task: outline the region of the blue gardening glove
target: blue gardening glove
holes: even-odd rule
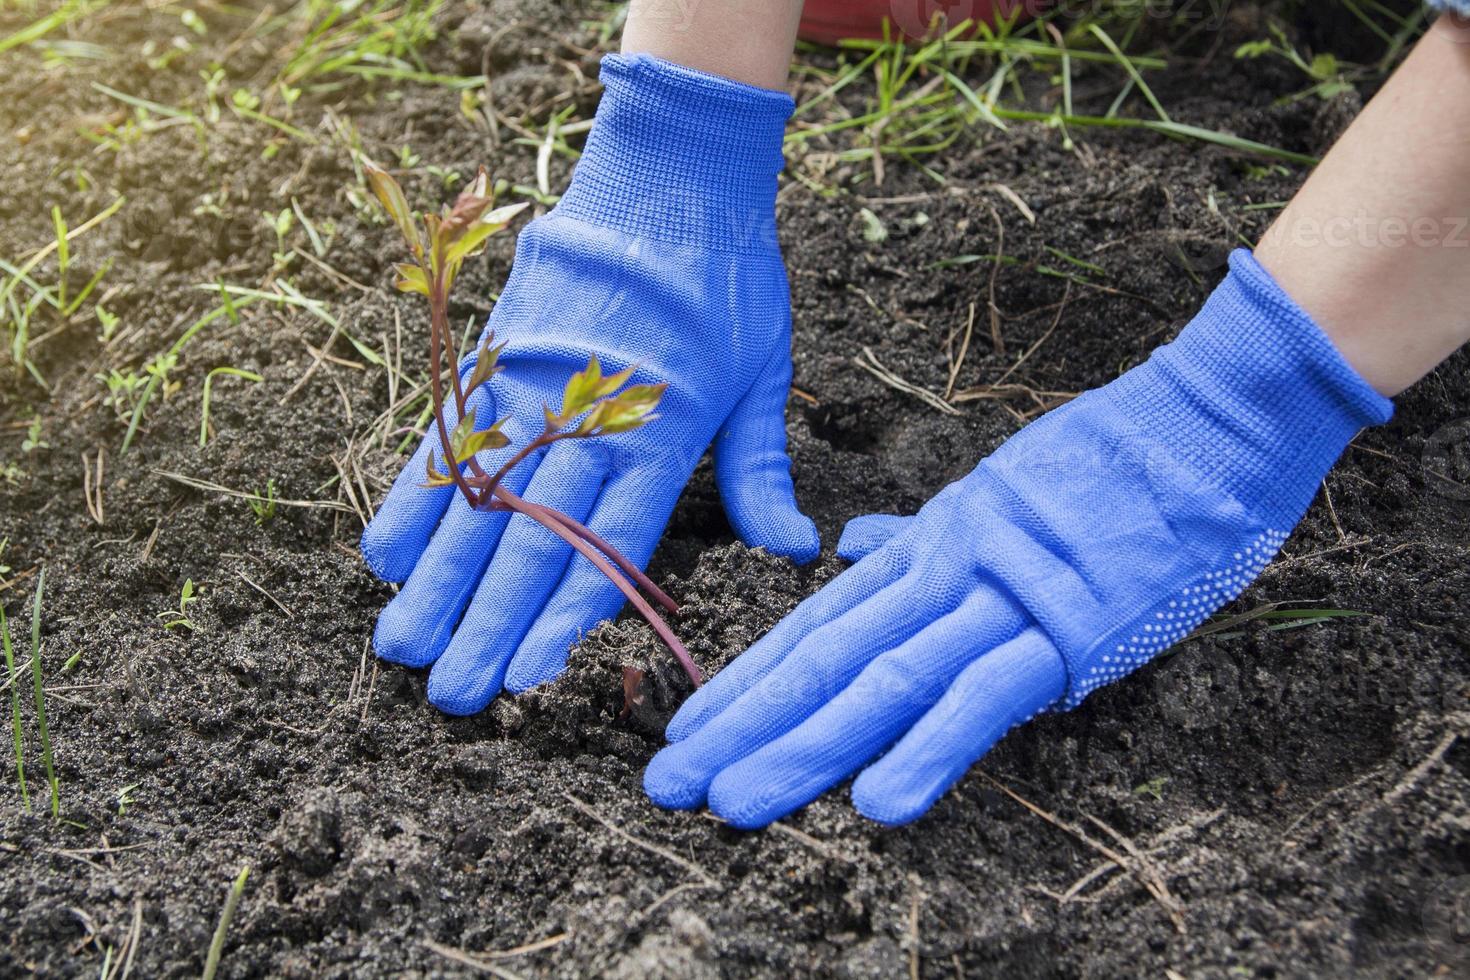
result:
[[[789,290],[773,226],[785,120],[794,106],[786,94],[753,88],[646,57],[609,56],[602,63],[605,92],[569,189],[556,207],[521,232],[511,275],[487,327],[508,344],[500,359],[506,369],[469,398],[483,427],[504,416],[512,447],[479,456],[488,472],[543,429],[543,405],[560,406],[564,382],[596,354],[607,373],[637,365],[633,383],[668,383],[657,421],[639,430],[598,439],[562,441],[511,471],[506,487],[582,522],[639,566],[645,567],[692,470],[713,439],[718,487],[733,529],[749,544],[807,562],[820,550],[816,528],[796,507],[785,448],[784,412],[791,377]],[[554,535],[526,517],[475,511],[451,488],[424,489],[427,454],[440,450],[432,433],[404,469],[362,539],[362,553],[381,579],[407,582],[379,617],[374,642],[379,657],[412,667],[431,664],[428,699],[451,715],[479,712],[504,687],[516,693],[558,675],[580,633],[617,614],[625,601],[616,587]]]
[[[1124,676],[1186,635],[1247,585],[1271,560],[1312,499],[1318,484],[1358,429],[1388,420],[1393,407],[1350,368],[1330,342],[1245,250],[1231,256],[1231,272],[1179,337],[1117,380],[1031,423],[967,476],[943,490],[912,519],[868,516],[849,523],[838,552],[859,560],[688,699],[667,728],[670,743],[647,767],[644,787],[657,804],[672,808],[708,807],[737,827],[760,827],[796,809],[860,769],[851,794],[859,812],[886,824],[916,819],[1009,729],[1050,706],[1070,709],[1096,688]]]

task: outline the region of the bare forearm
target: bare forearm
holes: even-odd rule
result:
[[[645,53],[681,65],[762,88],[782,89],[785,85],[802,5],[801,0],[732,0],[711,4],[698,0],[632,0],[622,38],[623,54]]]
[[[1322,326],[1347,359],[1381,394],[1397,395],[1470,339],[1470,25],[1446,17],[1427,35],[1343,135],[1261,241],[1255,255],[1281,285]]]

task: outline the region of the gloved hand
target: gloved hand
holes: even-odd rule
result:
[[[858,811],[888,825],[916,819],[1009,729],[1050,706],[1073,708],[1091,691],[1125,675],[1182,638],[1238,593],[1266,566],[1308,506],[1323,476],[1359,428],[1388,420],[1392,404],[1371,389],[1246,251],[1234,253],[1230,273],[1179,337],[1130,372],[1031,423],[963,479],[944,489],[912,519],[870,515],[849,523],[838,552],[859,560],[688,699],[667,728],[670,743],[646,768],[644,787],[656,804],[672,808],[708,807],[737,827],[759,827],[794,810],[861,768],[851,792]]]
[[[717,482],[731,525],[746,543],[806,562],[820,549],[815,527],[796,507],[785,448],[784,412],[791,377],[789,290],[773,226],[784,122],[794,107],[787,94],[757,89],[650,58],[610,55],[602,61],[603,97],[569,189],[555,208],[522,231],[508,283],[490,318],[505,370],[469,399],[482,428],[504,416],[512,447],[480,456],[489,471],[542,430],[544,405],[559,406],[565,381],[595,354],[607,373],[638,365],[632,383],[667,382],[658,420],[632,433],[557,443],[510,473],[506,487],[582,522],[639,566],[645,566],[687,479],[713,438]],[[404,469],[362,538],[362,553],[381,579],[408,582],[379,616],[374,642],[379,657],[414,667],[432,663],[428,699],[451,715],[479,712],[503,686],[517,693],[559,674],[579,633],[619,613],[624,597],[593,566],[544,528],[523,516],[473,511],[452,488],[424,489],[425,455],[440,448],[432,433]]]

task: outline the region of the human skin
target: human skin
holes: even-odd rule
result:
[[[1351,365],[1383,395],[1394,396],[1418,380],[1470,339],[1470,108],[1470,20],[1443,15],[1333,147],[1255,248],[1255,256],[1290,296],[1317,321]]]
[[[632,0],[622,35],[622,54],[647,54],[694,69],[766,89],[784,89],[795,42],[802,4],[797,0]]]

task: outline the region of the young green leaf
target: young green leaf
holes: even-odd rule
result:
[[[479,222],[480,218],[493,203],[492,198],[475,195],[468,190],[458,196],[452,206],[443,212],[443,228],[447,244],[459,241],[461,236]]]
[[[471,374],[465,389],[467,393],[476,389],[505,368],[497,362],[506,345],[505,341],[495,346],[493,331],[487,331],[482,340],[474,369]]]
[[[447,254],[450,261],[457,263],[482,251],[486,241],[492,236],[505,228],[510,218],[526,207],[529,201],[499,209],[492,214],[510,213],[504,220],[493,221],[487,220],[490,216],[478,221],[467,228],[454,244],[450,246]]]
[[[560,415],[561,424],[566,424],[592,406],[597,400],[605,397],[620,388],[632,375],[634,368],[630,367],[611,376],[604,376],[598,358],[594,355],[590,358],[587,368],[571,376],[565,386]]]
[[[508,225],[513,218],[530,206],[531,202],[525,201],[502,206],[484,214],[481,218],[481,224],[494,226],[497,231]]]
[[[466,228],[460,238],[449,248],[448,255],[450,261],[457,263],[482,251],[485,243],[490,237],[504,229],[513,218],[528,206],[530,202],[521,202],[501,207],[483,215],[475,222]]]
[[[600,402],[576,430],[578,436],[597,436],[614,434],[633,430],[657,418],[654,412],[668,385],[660,384],[631,386],[613,398]]]
[[[466,459],[482,451],[501,448],[510,444],[510,440],[499,428],[505,420],[502,420],[489,429],[473,432],[465,439],[457,458]]]
[[[439,472],[434,463],[434,455],[431,451],[426,457],[426,482],[420,485],[427,488],[434,488],[453,485],[455,482],[453,477]]]
[[[466,441],[475,430],[476,420],[476,413],[474,408],[469,408],[453,429],[450,436],[451,454],[456,460],[462,460],[466,458],[463,448]]]
[[[373,191],[416,254],[423,250],[423,242],[402,188],[392,176],[364,157],[363,170]]]
[[[409,293],[418,293],[425,296],[429,296],[429,287],[426,275],[421,267],[410,263],[399,263],[394,266],[399,277],[394,284],[398,290]]]

